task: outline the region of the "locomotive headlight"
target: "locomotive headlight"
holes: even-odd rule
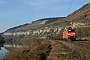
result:
[[[74,32],[73,34],[75,34]]]
[[[72,34],[67,34],[70,35]]]

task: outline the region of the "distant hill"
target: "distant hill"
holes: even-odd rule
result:
[[[26,26],[26,25],[30,25],[27,23],[22,25],[16,26],[12,28],[7,29],[5,32],[14,30],[15,29]]]
[[[41,19],[31,22],[33,23],[28,23],[21,25],[11,28],[10,28],[4,32],[11,32],[22,31],[35,30],[42,28],[46,27],[45,26],[49,27],[50,26],[63,26],[61,27],[70,26],[72,21],[72,23],[85,23],[87,23],[85,24],[90,25],[89,21],[90,23],[90,3],[86,4],[79,9],[75,11],[71,14],[66,17],[60,17],[46,18]]]
[[[21,25],[11,28],[9,28],[9,29],[5,31],[5,33],[8,32],[16,32],[23,31],[23,32],[31,30],[29,31],[33,30],[32,31],[34,30],[43,29],[46,27],[50,28],[50,26],[54,26],[52,27],[58,26],[66,28],[64,27],[69,26],[77,27],[82,26],[90,26],[90,3],[83,5],[81,8],[75,11],[71,14],[66,17],[57,17],[49,18],[45,18],[34,21],[31,23],[29,23]]]
[[[42,27],[46,27],[44,26],[46,25],[53,22],[60,20],[66,17],[54,17],[52,18],[45,18],[34,21],[32,23],[28,23],[21,25],[11,28],[10,28],[4,32],[10,32],[23,31],[34,30],[38,29]]]
[[[8,43],[11,39],[11,43],[14,39],[14,43],[16,40],[21,40],[19,39],[27,36],[31,36],[32,38],[33,36],[37,37],[37,36],[41,38],[46,38],[49,34],[52,38],[56,37],[57,38],[61,38],[62,37],[62,33],[65,28],[68,27],[72,27],[76,29],[77,38],[78,37],[84,37],[88,36],[90,39],[90,29],[89,31],[90,27],[90,3],[83,5],[81,8],[75,11],[71,14],[66,17],[59,17],[47,18],[39,19],[35,21],[34,21],[31,23],[29,23],[25,24],[10,28],[3,33],[3,35],[6,41],[7,39]],[[14,37],[14,38],[11,37],[15,36]],[[18,38],[18,39],[15,38],[19,37]],[[82,32],[82,36],[81,34]]]

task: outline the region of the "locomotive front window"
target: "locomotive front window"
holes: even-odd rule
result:
[[[68,32],[75,32],[75,30],[68,30]]]

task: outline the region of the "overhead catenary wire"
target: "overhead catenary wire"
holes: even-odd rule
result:
[[[72,4],[73,0],[70,0],[68,12],[67,10],[67,16],[68,18],[68,14],[69,15]],[[67,20],[67,18],[65,19]]]
[[[67,16],[69,16],[71,9],[72,5],[74,0],[70,0],[69,7],[67,14]],[[86,0],[83,0],[83,4],[87,3],[86,2]],[[89,1],[89,3],[90,3],[90,2]]]
[[[69,4],[68,15],[69,15],[71,8],[73,0],[71,0]]]

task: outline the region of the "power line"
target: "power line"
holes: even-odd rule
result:
[[[73,0],[71,0],[70,4],[69,2],[69,7],[68,14],[68,16],[72,5]]]
[[[84,4],[86,4],[86,0],[84,0]]]
[[[67,17],[69,15],[73,2],[73,0],[70,0],[68,12],[67,15],[68,13]],[[86,0],[83,0],[84,5],[86,2]],[[89,4],[90,2],[90,0],[89,0]]]
[[[72,6],[73,0],[71,0],[69,4],[69,5],[68,16],[70,12]],[[86,0],[82,1],[84,2],[85,5]],[[90,3],[90,2],[89,1],[89,3]]]

